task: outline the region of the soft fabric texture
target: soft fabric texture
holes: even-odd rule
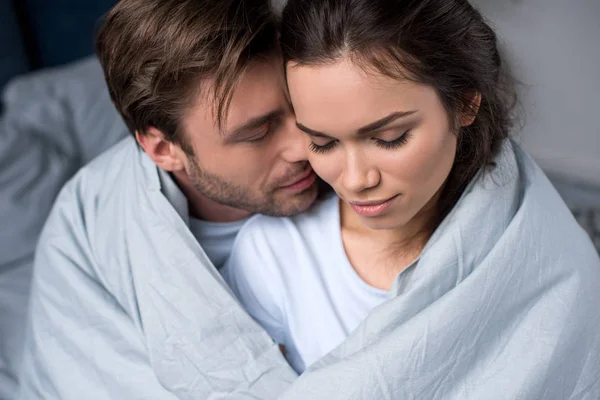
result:
[[[600,261],[590,242],[544,174],[518,146],[507,142],[496,160],[498,166],[487,173],[480,173],[471,183],[462,197],[428,242],[416,264],[399,275],[392,290],[394,299],[375,309],[341,346],[312,366],[282,399],[599,399],[600,393],[600,310],[597,306],[600,283]]]
[[[190,216],[188,219],[190,230],[198,242],[202,244],[202,247],[212,264],[218,268],[223,266],[230,254],[235,238],[247,219],[226,223],[211,222],[198,219]],[[181,193],[179,188],[169,174],[159,174],[161,189],[167,198],[178,203],[176,207],[182,209],[187,209],[187,200]]]
[[[20,381],[20,399],[176,399],[218,399],[234,393],[234,397],[266,399],[288,386],[295,376],[268,335],[251,319],[239,305],[189,229],[187,201],[181,191],[164,191],[164,183],[170,179],[137,145],[132,138],[128,138],[81,170],[62,190],[44,227],[36,253],[30,305],[30,325],[27,331]]]
[[[100,66],[96,59],[92,58],[55,70],[33,73],[12,81],[3,93],[4,111],[0,117],[0,313],[0,399],[14,399],[17,388],[17,372],[25,329],[26,314],[34,249],[40,232],[57,194],[64,183],[84,164],[128,134],[125,125],[111,103]]]
[[[198,242],[202,244],[203,249],[214,266],[221,269],[230,255],[234,242],[239,231],[242,227],[246,220],[231,222],[227,223],[206,221],[190,217],[189,221],[190,225],[190,230]]]
[[[430,240],[417,263],[399,275],[392,291],[393,299],[376,308],[341,345],[311,367],[298,379],[266,332],[244,312],[189,230],[184,201],[165,198],[160,183],[160,170],[128,138],[78,173],[61,192],[46,225],[36,255],[30,312],[31,324],[27,334],[21,381],[21,399],[256,399],[483,399],[596,399],[600,397],[600,311],[597,306],[600,283],[600,261],[589,240],[542,172],[521,150],[507,142],[491,173],[478,175]]]
[[[365,318],[372,309],[389,299],[387,291],[374,288],[363,281],[350,264],[345,252],[340,229],[339,198],[335,195],[331,195],[315,205],[307,212],[290,218],[278,218],[259,215],[252,218],[238,234],[232,254],[222,272],[224,278],[250,315],[262,325],[276,342],[285,346],[285,354],[290,364],[300,374],[310,365],[339,345]]]
[[[312,366],[283,398],[290,399],[600,399],[600,312],[597,306],[600,287],[600,262],[585,234],[541,171],[517,146],[507,142],[497,159],[497,167],[476,177],[453,210],[430,239],[418,260],[399,275],[390,294],[393,299],[377,308],[339,347]],[[317,210],[315,215],[278,220],[257,216],[241,231],[226,269],[235,291],[252,314],[270,332],[278,325],[292,325],[299,309],[314,316],[309,326],[293,327],[291,333],[310,334],[301,341],[317,349],[328,341],[320,325],[336,311],[329,301],[341,288],[330,285],[324,290],[315,283],[313,290],[293,291],[302,283],[288,281],[294,279],[301,281],[312,268],[331,268],[313,258],[329,259],[340,247],[328,242],[330,253],[301,249],[330,238],[329,242],[339,240],[339,219],[333,233]],[[306,233],[296,227],[308,224],[302,218],[313,218],[312,224],[323,226]],[[295,254],[295,263],[290,261],[286,254]],[[347,284],[341,276],[339,286]],[[290,290],[295,299],[289,302]],[[274,282],[264,283],[269,276]]]

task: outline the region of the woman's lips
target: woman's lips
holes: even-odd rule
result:
[[[382,201],[364,202],[349,202],[349,204],[354,211],[358,214],[362,216],[369,217],[374,217],[380,215],[389,209],[394,199],[395,199],[400,195],[396,195],[388,199]]]

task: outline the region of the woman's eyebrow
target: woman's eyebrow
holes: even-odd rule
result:
[[[413,111],[394,112],[374,122],[368,124],[358,129],[357,132],[360,135],[373,132],[382,128],[394,121],[401,118],[414,114],[417,110],[411,110]]]
[[[408,116],[413,114],[417,112],[417,110],[413,110],[409,111],[394,112],[378,120],[368,124],[362,127],[357,130],[357,134],[361,135],[373,132],[382,128],[397,120]],[[309,135],[314,137],[327,138],[332,138],[331,136],[323,132],[318,131],[307,127],[300,122],[296,122],[297,127],[304,132]]]

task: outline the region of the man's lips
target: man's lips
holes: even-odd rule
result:
[[[297,177],[290,183],[282,186],[282,188],[286,189],[297,190],[303,190],[309,187],[313,184],[316,179],[316,175],[312,169],[313,168],[309,168],[306,172]]]

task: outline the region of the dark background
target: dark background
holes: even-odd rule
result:
[[[0,90],[11,77],[41,68],[51,67],[67,63],[93,53],[93,33],[98,20],[115,4],[117,0],[0,0]]]

